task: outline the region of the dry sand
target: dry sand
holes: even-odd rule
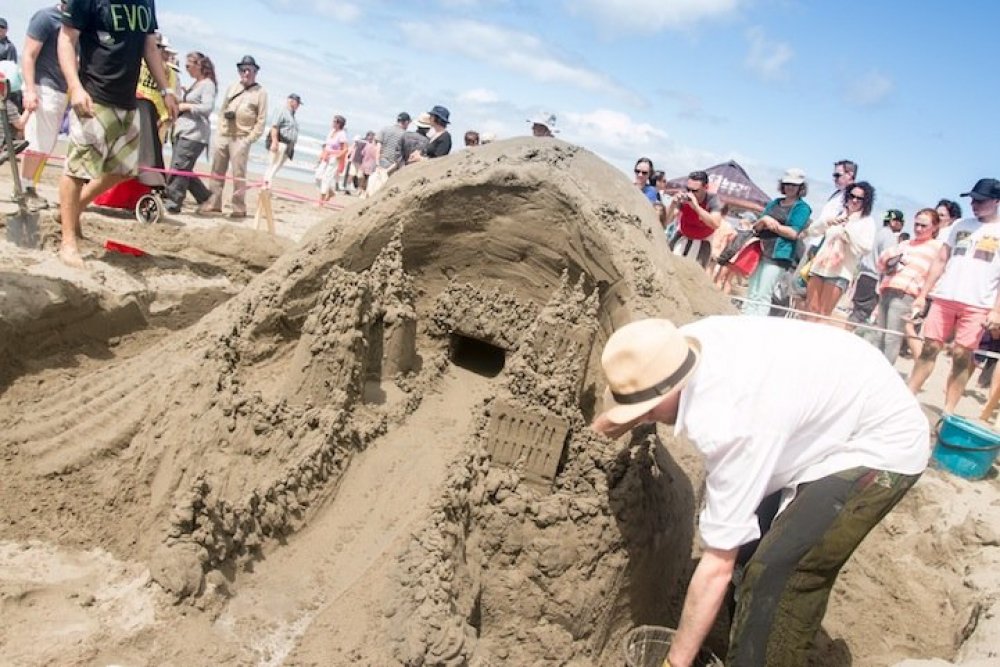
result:
[[[88,271],[67,270],[54,260],[55,221],[45,221],[46,249],[25,252],[1,243],[0,416],[0,600],[0,664],[233,665],[620,665],[622,634],[635,623],[675,624],[697,552],[694,523],[702,485],[696,452],[661,428],[612,444],[586,429],[602,387],[596,358],[612,328],[639,315],[662,315],[682,321],[732,309],[695,266],[669,256],[648,204],[617,171],[584,150],[556,141],[514,140],[405,169],[377,197],[319,221],[309,205],[280,203],[277,238],[239,225],[181,217],[153,227],[92,213],[86,216]],[[972,484],[931,470],[850,561],[834,592],[813,665],[890,665],[906,659],[996,660],[1000,586],[997,478]],[[152,257],[130,258],[104,253],[99,242],[110,235],[151,252]],[[925,395],[931,403],[941,395],[942,368]],[[971,414],[982,397],[973,392],[961,405]]]

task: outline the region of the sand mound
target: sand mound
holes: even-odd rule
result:
[[[441,572],[477,573],[476,561],[505,548],[513,576],[525,567],[505,524],[528,512],[535,517],[520,539],[525,555],[565,591],[536,591],[559,599],[569,628],[551,632],[550,650],[585,640],[597,625],[606,639],[630,596],[609,593],[607,586],[623,589],[626,545],[646,547],[662,527],[688,523],[694,501],[641,504],[625,492],[616,519],[607,505],[608,488],[656,470],[648,445],[625,457],[602,449],[585,429],[600,387],[595,358],[611,327],[644,312],[684,321],[725,307],[694,266],[675,265],[662,243],[650,243],[660,233],[648,204],[617,172],[588,152],[559,142],[513,141],[403,171],[375,201],[312,233],[299,249],[284,256],[236,297],[187,330],[136,357],[111,365],[67,387],[49,387],[45,401],[4,420],[4,483],[17,499],[2,511],[17,534],[105,548],[120,557],[148,561],[156,581],[179,597],[204,593],[206,572],[252,563],[331,506],[354,458],[420,409],[428,390],[453,380],[453,367],[462,365],[487,382],[478,407],[456,416],[461,457],[421,539],[395,556],[401,573],[438,558]],[[468,658],[479,649],[460,638],[468,633],[502,637],[514,627],[501,618],[524,613],[514,599],[498,606],[475,603],[482,595],[447,588],[437,579],[406,594],[413,604],[401,604],[392,656],[416,660],[418,655]],[[461,536],[442,541],[433,536],[456,528],[449,521],[483,512],[483,536],[469,554]],[[435,438],[434,421],[449,415],[445,405],[414,438]],[[622,526],[646,514],[653,518],[625,540]],[[688,553],[682,548],[675,570],[663,580],[666,587],[686,569]],[[500,592],[519,584],[505,576],[497,579]],[[663,478],[645,481],[673,495]],[[690,542],[690,525],[681,531],[684,545]],[[587,609],[583,617],[572,610],[582,601]]]

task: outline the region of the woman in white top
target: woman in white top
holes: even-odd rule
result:
[[[825,232],[822,245],[812,262],[807,285],[806,310],[819,315],[829,316],[853,279],[861,257],[870,252],[874,242],[876,223],[871,214],[875,197],[875,189],[868,183],[863,181],[853,184],[845,190],[844,213],[827,222]]]

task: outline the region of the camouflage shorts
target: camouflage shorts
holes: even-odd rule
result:
[[[85,180],[97,179],[103,174],[133,175],[137,173],[139,138],[139,119],[136,111],[124,109],[93,103],[94,116],[81,119],[74,111],[70,112],[69,146],[67,152],[64,173],[72,177]]]

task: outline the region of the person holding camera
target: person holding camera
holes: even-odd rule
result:
[[[211,168],[213,179],[210,199],[198,209],[200,213],[222,213],[222,193],[226,174],[231,165],[234,183],[231,204],[230,218],[245,218],[247,214],[245,194],[246,190],[246,174],[250,148],[264,133],[268,104],[267,91],[255,80],[260,67],[252,56],[246,55],[236,64],[240,79],[227,88],[220,111]]]
[[[677,256],[693,256],[703,268],[707,268],[711,257],[711,235],[719,228],[723,221],[723,204],[717,196],[708,191],[709,178],[705,171],[694,171],[689,174],[685,189],[675,196],[666,214],[668,223],[677,217],[677,230],[669,241],[670,250]]]
[[[921,291],[936,257],[940,252],[943,241],[935,238],[941,222],[935,209],[925,208],[917,213],[914,219],[914,238],[882,251],[877,260],[876,267],[883,277],[880,283],[876,327],[907,334],[907,341],[913,355],[919,356],[922,343],[918,338],[913,323],[906,321],[913,309],[914,301]],[[902,345],[902,336],[874,331],[874,343],[883,353],[890,363],[895,363]]]

